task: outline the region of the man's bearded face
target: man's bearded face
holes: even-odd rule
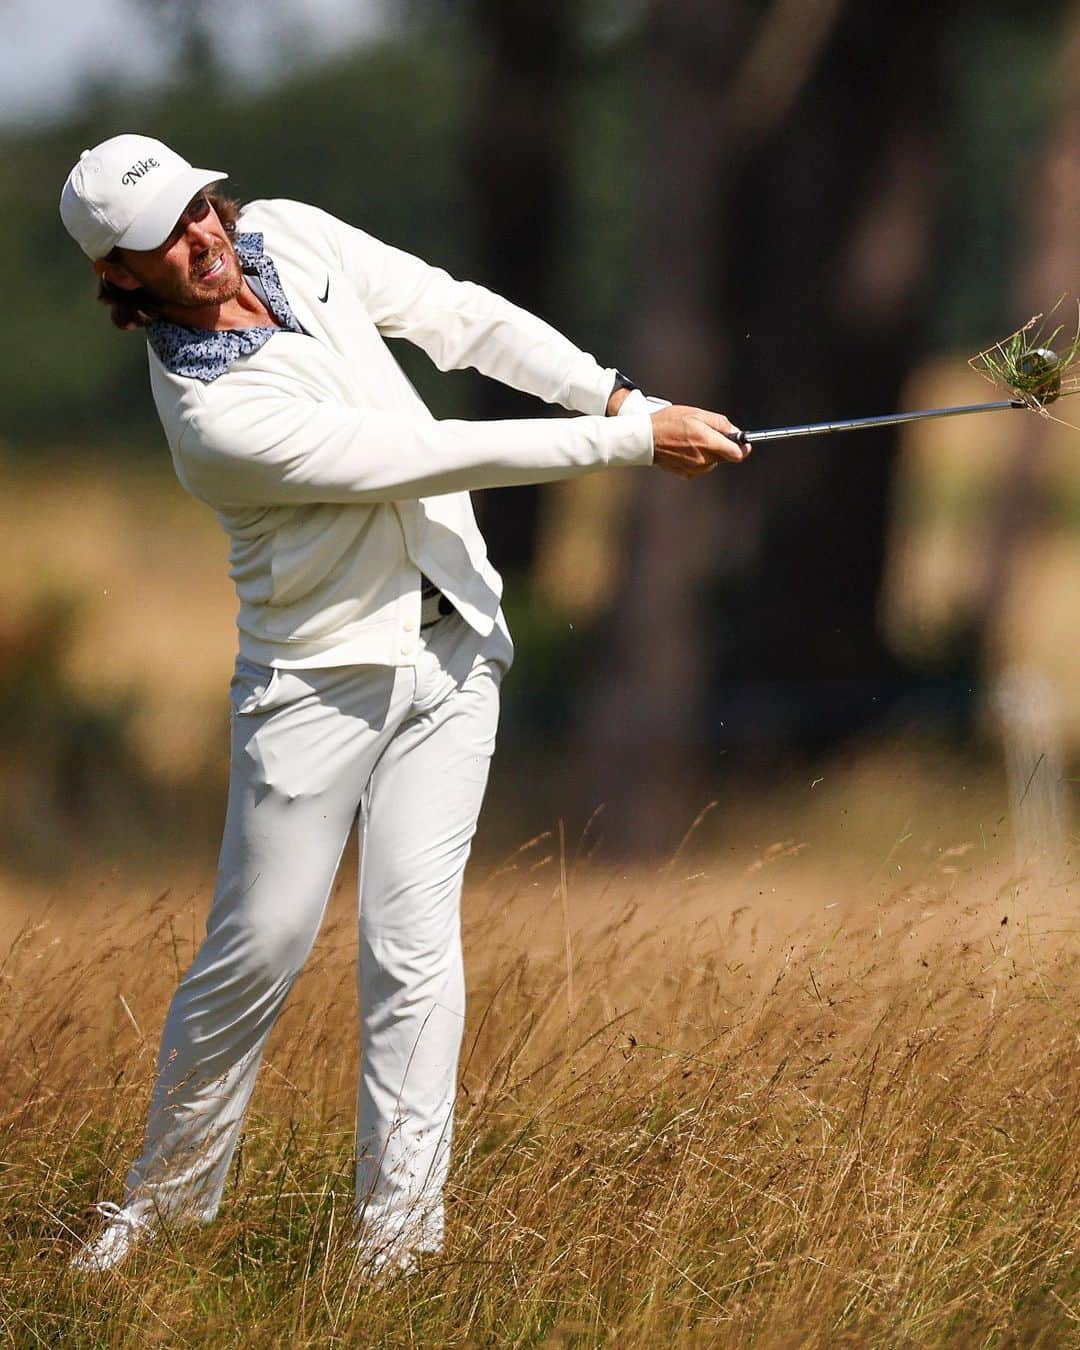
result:
[[[195,312],[226,303],[236,298],[242,288],[242,272],[233,244],[210,203],[201,193],[186,209],[169,238],[158,249],[144,251],[122,250],[122,265],[154,299],[163,310],[172,310],[176,318],[195,317]],[[189,317],[183,311],[193,311]]]

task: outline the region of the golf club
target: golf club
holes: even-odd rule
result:
[[[1042,407],[1054,402],[1061,396],[1061,359],[1052,349],[1043,347],[1030,352],[1023,358],[1024,374],[1035,384],[1027,397],[860,418],[798,425],[753,431],[740,431],[729,438],[741,444],[759,445],[766,442],[842,432],[900,425],[926,420],[1012,409]]]

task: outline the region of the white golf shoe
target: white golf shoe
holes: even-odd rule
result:
[[[88,1273],[102,1273],[117,1266],[130,1256],[136,1246],[152,1237],[156,1231],[156,1226],[150,1218],[129,1212],[122,1206],[106,1201],[93,1206],[107,1221],[99,1234],[93,1239],[86,1241],[69,1263],[72,1271]]]

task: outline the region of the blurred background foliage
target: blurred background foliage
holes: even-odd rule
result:
[[[215,6],[130,0],[154,25],[168,57],[137,89],[89,70],[65,114],[19,117],[0,130],[0,232],[10,319],[0,330],[0,444],[5,791],[51,782],[49,841],[122,817],[133,794],[166,835],[223,772],[224,695],[232,640],[223,547],[209,512],[180,499],[147,389],[143,341],[111,331],[85,262],[56,217],[58,189],[79,150],[123,129],[158,134],[199,163],[228,170],[235,195],[302,198],[534,310],[657,394],[722,409],[748,428],[981,396],[965,358],[1076,288],[1080,194],[1080,5],[1054,0],[1028,9],[998,1],[860,5],[851,0],[551,0],[384,3],[377,37],[301,61],[300,7],[263,3],[260,23],[281,30],[272,72],[242,76],[221,43]],[[1070,748],[1080,737],[1068,620],[1075,574],[1076,431],[1019,418],[763,449],[745,468],[692,487],[642,473],[484,495],[481,520],[503,573],[520,659],[508,687],[498,802],[512,818],[605,805],[610,841],[620,847],[664,847],[704,799],[756,773],[761,784],[858,737],[946,738],[959,752],[995,753],[984,723],[999,672],[1033,662],[1055,691],[1057,733]],[[535,416],[529,400],[466,373],[441,376],[411,347],[396,352],[437,416]],[[27,828],[7,819],[3,855],[26,857]],[[100,42],[125,43],[121,10]]]

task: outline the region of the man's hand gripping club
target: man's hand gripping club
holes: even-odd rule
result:
[[[752,447],[730,440],[727,434],[738,430],[725,415],[694,407],[677,405],[664,408],[652,415],[655,466],[685,479],[693,479],[711,471],[722,461],[740,464],[749,454]]]

